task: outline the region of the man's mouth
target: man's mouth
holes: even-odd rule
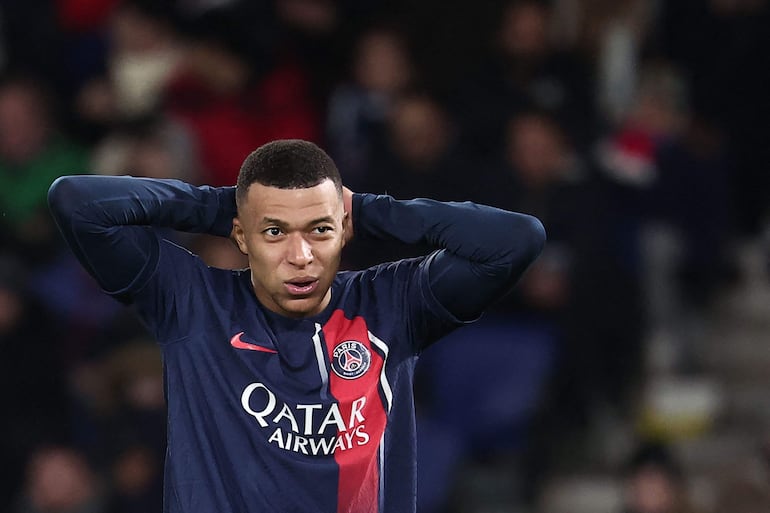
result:
[[[299,279],[296,279],[285,282],[285,286],[290,295],[297,296],[303,296],[311,294],[315,291],[318,285],[318,280],[313,278],[303,278]]]

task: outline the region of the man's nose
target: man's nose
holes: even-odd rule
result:
[[[301,267],[310,264],[313,259],[312,249],[310,244],[300,233],[294,233],[289,235],[287,254],[287,261],[292,265]]]

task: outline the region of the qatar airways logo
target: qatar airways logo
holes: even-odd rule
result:
[[[285,450],[311,455],[328,455],[366,445],[371,438],[365,429],[363,410],[366,403],[366,396],[353,400],[349,415],[343,416],[336,402],[330,405],[316,404],[297,404],[292,406],[277,399],[274,393],[265,384],[257,382],[247,385],[241,396],[241,403],[244,410],[256,420],[260,427],[273,429],[267,441]],[[314,427],[320,418],[318,428]]]

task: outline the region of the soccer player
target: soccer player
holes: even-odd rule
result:
[[[236,187],[197,187],[178,181],[127,177],[77,176],[57,178],[49,192],[49,203],[59,228],[77,257],[106,293],[134,306],[162,347],[168,409],[168,443],[165,473],[164,512],[274,512],[403,513],[416,511],[415,417],[412,388],[415,362],[421,350],[451,330],[478,317],[486,307],[509,290],[541,250],[546,236],[541,223],[533,217],[469,203],[443,203],[427,199],[398,201],[386,195],[354,194],[343,186],[335,163],[316,145],[295,139],[264,144],[244,160]],[[426,256],[387,263],[361,271],[339,271],[341,250],[355,236],[433,245],[437,250]],[[161,237],[156,227],[232,237],[250,263],[246,270],[222,270],[206,266],[197,256]]]

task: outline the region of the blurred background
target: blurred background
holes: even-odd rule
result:
[[[0,511],[15,513],[160,513],[165,416],[159,351],[130,311],[102,294],[64,246],[44,205],[47,187],[59,175],[88,173],[180,178],[197,184],[232,185],[245,155],[275,138],[305,138],[321,144],[336,159],[346,184],[356,191],[476,201],[537,215],[547,227],[549,244],[512,294],[475,324],[456,332],[423,353],[417,375],[420,513],[757,513],[770,511],[770,91],[770,1],[754,0],[4,0],[0,1],[0,439]],[[225,239],[168,233],[216,267],[241,268],[246,262]],[[367,246],[358,242],[344,256],[347,269],[408,255],[414,248]]]

